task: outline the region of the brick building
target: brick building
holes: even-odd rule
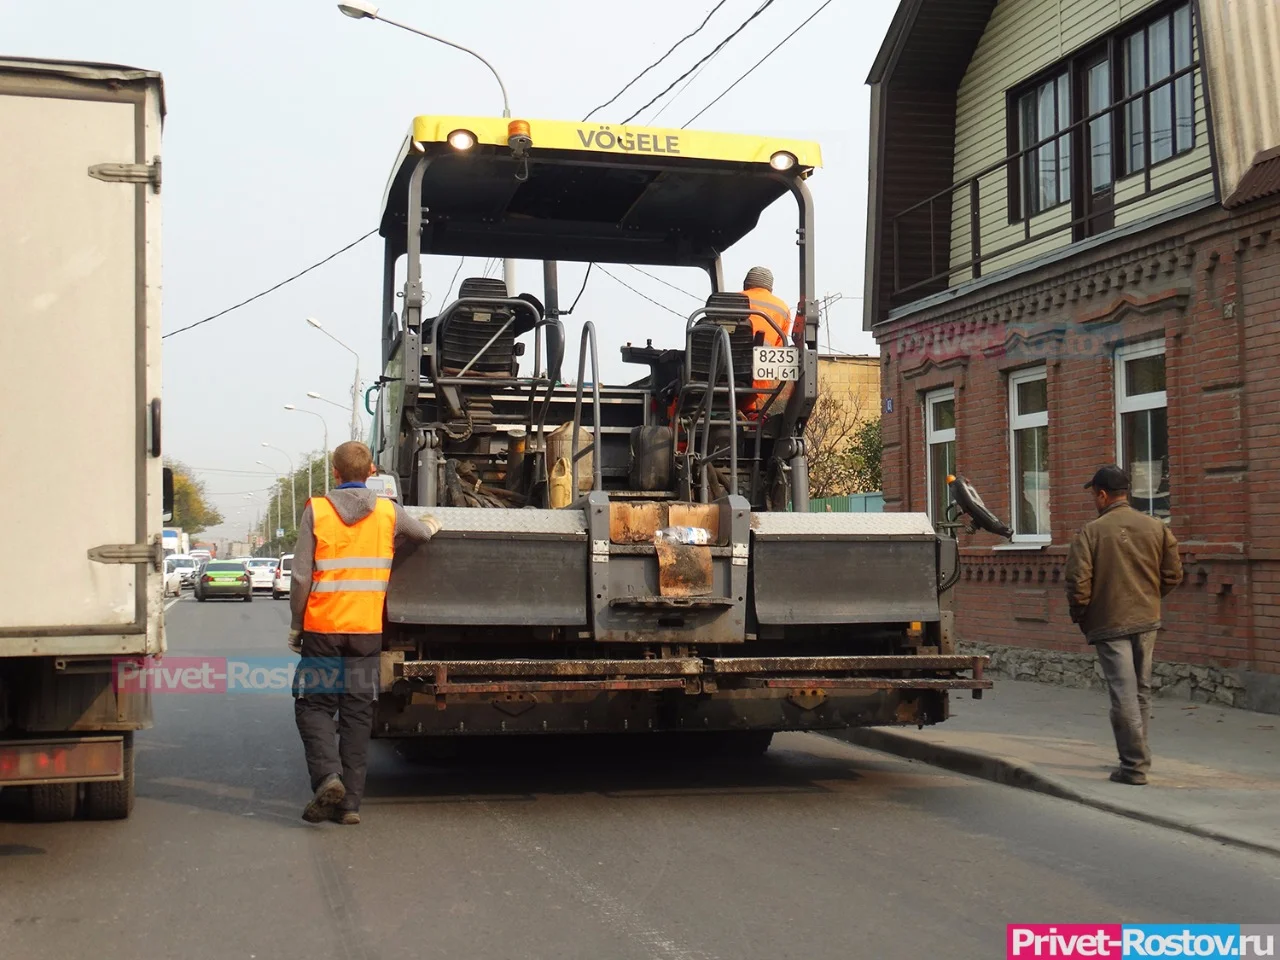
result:
[[[1280,105],[1273,78],[1280,73],[1280,4],[1267,0],[903,0],[873,68],[865,326],[881,345],[886,510],[922,510],[942,520],[947,472],[963,473],[1016,532],[1011,542],[961,533],[962,578],[957,591],[957,636],[1024,676],[1085,679],[1093,671],[1088,649],[1067,615],[1062,577],[1069,539],[1094,513],[1083,484],[1101,462],[1120,461],[1132,475],[1134,505],[1170,523],[1183,548],[1186,582],[1166,603],[1159,681],[1177,693],[1280,712],[1280,313]]]

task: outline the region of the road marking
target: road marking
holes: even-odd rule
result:
[[[163,612],[167,612],[173,606],[181,601],[181,595],[166,604],[163,609]]]
[[[659,960],[717,960],[714,956],[677,940],[655,926],[631,903],[620,901],[591,882],[536,840],[513,818],[490,802],[481,802],[479,806],[497,822],[512,847],[530,861],[534,868],[554,882],[566,888],[575,899],[593,909],[605,924],[644,948],[648,955]]]

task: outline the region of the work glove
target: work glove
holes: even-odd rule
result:
[[[293,652],[300,655],[302,652],[302,631],[294,629],[290,629],[288,637],[288,647]]]
[[[433,516],[428,515],[423,517],[422,521],[423,525],[427,528],[433,537],[441,530],[441,524],[439,520]]]

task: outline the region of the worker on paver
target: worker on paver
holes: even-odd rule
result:
[[[376,472],[369,447],[356,440],[339,444],[331,458],[336,487],[324,497],[310,499],[299,521],[292,568],[290,649],[303,656],[294,679],[295,719],[302,740],[314,795],[301,816],[311,824],[329,820],[348,825],[358,824],[377,689],[384,608],[395,546],[408,541],[427,542],[439,529],[439,522],[429,517],[422,523],[410,517],[399,504],[379,496],[364,482]]]
[[[773,320],[773,325],[758,317],[751,317],[755,334],[763,334],[763,346],[784,346],[791,332],[793,324],[789,307],[780,297],[773,293],[774,276],[771,270],[762,266],[753,266],[746,274],[743,285],[744,293],[748,296],[752,309],[763,312]]]
[[[754,266],[748,270],[743,283],[743,291],[750,300],[750,308],[766,315],[770,320],[752,314],[751,319],[754,346],[782,347],[790,344],[793,324],[790,311],[785,301],[773,293],[774,276],[771,270],[762,266]],[[777,387],[776,381],[755,380],[752,385],[757,392],[739,399],[739,409],[749,416],[756,416],[764,409],[768,400],[767,394],[759,391],[770,391]]]
[[[1183,576],[1177,542],[1166,523],[1133,508],[1128,501],[1129,477],[1121,467],[1111,464],[1100,467],[1084,488],[1092,492],[1099,515],[1077,534],[1068,553],[1065,578],[1070,615],[1096,650],[1107,683],[1111,705],[1110,716],[1121,766],[1110,776],[1111,781],[1133,785],[1145,785],[1151,762],[1148,734],[1154,644],[1161,621],[1161,599],[1180,584]]]

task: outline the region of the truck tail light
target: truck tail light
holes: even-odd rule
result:
[[[0,784],[11,785],[62,781],[119,780],[123,775],[123,740],[118,737],[80,741],[13,741],[0,744]]]

